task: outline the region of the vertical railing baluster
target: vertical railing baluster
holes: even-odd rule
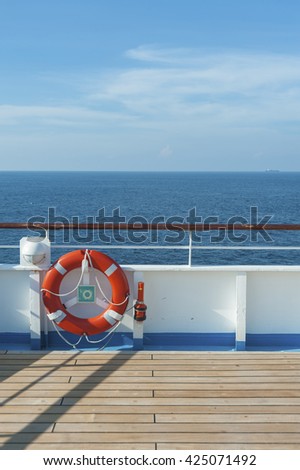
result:
[[[191,267],[192,265],[192,232],[193,231],[189,230],[189,242],[188,259],[188,266]]]

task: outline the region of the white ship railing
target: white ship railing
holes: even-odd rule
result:
[[[0,222],[0,229],[27,229],[33,231],[37,231],[43,229],[47,235],[50,231],[63,230],[86,230],[91,231],[110,230],[143,232],[146,231],[176,231],[181,230],[189,234],[189,242],[183,245],[173,244],[172,245],[142,244],[134,245],[100,244],[59,244],[51,243],[51,248],[56,249],[84,249],[88,248],[100,250],[186,250],[188,253],[188,266],[192,266],[192,254],[194,250],[218,250],[253,251],[257,250],[274,251],[296,251],[300,250],[300,246],[290,246],[280,245],[276,246],[264,245],[219,245],[214,244],[202,245],[196,245],[193,240],[192,232],[206,232],[223,230],[227,232],[258,231],[300,231],[300,224],[266,224],[262,225],[244,224],[192,224],[178,223],[170,224],[166,223],[150,224],[102,223],[104,224],[94,223],[30,223]],[[0,249],[20,249],[20,245],[6,244],[1,244]]]

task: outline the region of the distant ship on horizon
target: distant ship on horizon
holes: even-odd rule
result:
[[[278,169],[269,169],[268,167],[265,171],[265,172],[270,173],[278,173],[281,171]]]

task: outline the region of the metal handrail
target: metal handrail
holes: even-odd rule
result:
[[[211,245],[193,246],[192,233],[197,231],[206,232],[215,230],[238,231],[300,231],[300,224],[227,224],[223,223],[209,224],[196,223],[196,224],[173,222],[175,223],[159,223],[155,224],[151,223],[115,223],[111,222],[101,223],[72,223],[58,222],[54,223],[46,222],[0,222],[0,229],[30,229],[35,230],[42,229],[46,231],[82,229],[80,230],[121,230],[144,231],[148,230],[175,231],[181,230],[189,233],[189,243],[186,245],[137,245],[88,245],[95,249],[121,249],[142,250],[157,249],[188,250],[188,265],[192,266],[192,250],[300,250],[300,246],[253,246],[249,245],[227,246],[222,245],[217,246]],[[52,248],[87,248],[87,245],[57,245],[53,244]],[[5,248],[12,248],[17,249],[20,245],[0,245],[0,249]]]

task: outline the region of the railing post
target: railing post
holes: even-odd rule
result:
[[[238,272],[236,279],[236,350],[246,350],[246,305],[247,283],[247,272]]]
[[[30,271],[29,277],[30,287],[29,307],[30,311],[30,342],[32,350],[41,350],[41,299],[40,295],[41,281],[41,271],[36,270],[34,271]]]
[[[192,265],[192,240],[193,242],[192,237],[192,232],[193,231],[189,230],[189,242],[188,259],[188,266],[191,267]]]

